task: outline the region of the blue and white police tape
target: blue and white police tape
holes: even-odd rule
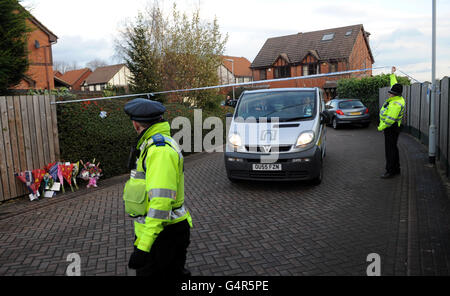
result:
[[[249,82],[229,84],[194,88],[186,89],[172,90],[157,92],[125,95],[95,98],[87,99],[73,100],[52,102],[51,104],[63,104],[79,102],[92,101],[106,100],[115,99],[123,99],[135,97],[141,97],[143,96],[149,98],[159,94],[165,94],[181,92],[185,92],[205,90],[219,88],[223,88],[243,86],[262,84],[265,84],[273,82],[279,82],[295,80],[308,79],[312,79],[316,78],[325,77],[337,76],[359,72],[362,72],[380,69],[391,68],[387,66],[368,68],[364,69],[352,70],[338,72],[319,74],[312,75],[283,78],[266,80],[253,81]]]

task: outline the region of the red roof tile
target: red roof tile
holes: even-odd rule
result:
[[[87,72],[93,72],[88,68],[83,68],[85,69],[81,69],[69,71],[65,72],[60,78],[64,81],[68,82],[71,86],[72,85],[76,82]]]
[[[223,61],[223,65],[231,72],[232,72],[233,65],[232,64],[234,63],[234,76],[239,77],[252,77],[252,72],[250,68],[251,63],[245,57],[223,56],[222,57]],[[232,59],[234,62],[232,62],[225,59]]]

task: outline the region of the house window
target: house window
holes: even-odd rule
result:
[[[352,34],[352,30],[350,30],[346,32],[345,36],[350,36]]]
[[[304,64],[303,67],[303,76],[305,76],[319,74],[319,70],[318,69],[319,65],[316,63],[312,63],[308,64]]]
[[[335,72],[339,71],[338,70],[338,63],[332,62],[334,63],[330,63],[329,67],[329,71],[330,73]]]
[[[327,34],[323,35],[322,40],[322,41],[326,41],[334,39],[334,35],[336,34],[332,33],[331,34]]]
[[[261,69],[260,72],[260,80],[266,80],[267,78],[266,69]]]
[[[279,67],[275,67],[274,70],[274,78],[283,78],[290,77],[290,67],[288,66],[283,66]]]

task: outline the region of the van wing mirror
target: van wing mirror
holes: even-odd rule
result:
[[[329,124],[331,122],[330,119],[329,113],[325,111],[324,111],[320,113],[320,118],[321,124]]]

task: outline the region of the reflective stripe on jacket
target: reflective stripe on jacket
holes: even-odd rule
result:
[[[145,217],[143,216],[136,218],[134,223],[135,229],[136,240],[134,244],[137,248],[143,251],[149,252],[156,238],[165,226],[180,222],[187,219],[192,228],[192,220],[190,214],[184,206],[184,176],[183,167],[184,163],[181,151],[177,144],[170,136],[170,127],[167,121],[151,126],[139,140],[137,147],[141,152],[137,164],[136,172],[132,172],[132,177],[137,178],[145,178],[145,189],[148,198],[147,213]],[[155,143],[153,137],[158,134],[162,135],[162,141]]]
[[[392,126],[394,124],[398,124],[400,127],[405,110],[405,99],[401,96],[395,96],[387,99],[383,105],[380,111],[380,122],[378,128],[379,131],[382,131],[387,128]],[[391,87],[398,82],[396,78],[395,74],[391,74],[390,81]]]

